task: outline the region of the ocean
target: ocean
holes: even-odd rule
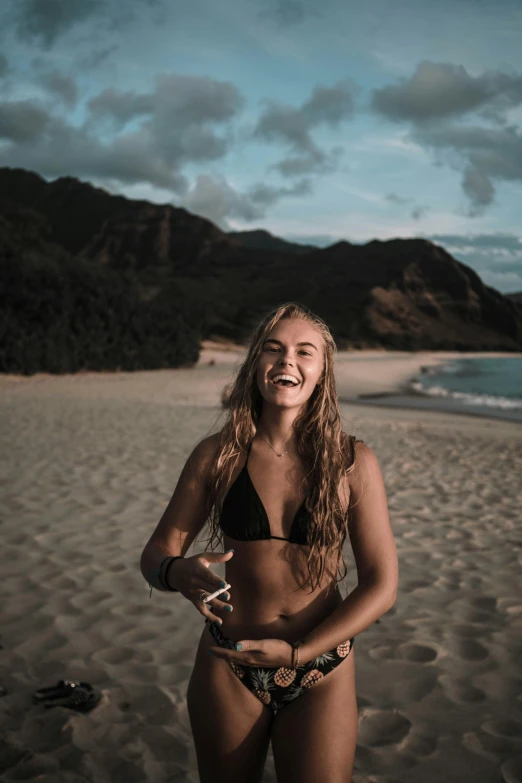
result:
[[[439,365],[422,367],[419,375],[409,381],[402,395],[374,395],[361,397],[364,401],[389,406],[422,408],[490,417],[522,422],[522,357],[490,357],[453,359]]]

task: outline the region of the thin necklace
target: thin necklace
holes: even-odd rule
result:
[[[282,452],[283,453],[278,453],[270,443],[262,436],[260,436],[270,447],[276,453],[278,457],[281,457],[286,454],[291,450],[291,448],[286,451]]]

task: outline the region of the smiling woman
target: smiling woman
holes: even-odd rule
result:
[[[265,317],[253,332],[248,352],[231,387],[223,429],[198,444],[187,461],[170,502],[142,555],[142,573],[158,572],[155,587],[181,592],[206,619],[186,697],[202,781],[261,781],[270,739],[278,781],[306,783],[323,779],[331,783],[349,781],[354,761],[358,723],[354,670],[354,638],[391,607],[395,599],[398,568],[383,479],[373,450],[342,431],[334,375],[335,344],[326,323],[300,304],[287,303]],[[358,585],[343,601],[337,584],[346,574],[341,548],[349,535],[357,567]],[[227,548],[184,558],[189,547],[208,519],[210,527],[209,544]],[[225,561],[227,592],[208,599],[208,595],[225,586],[209,566]]]

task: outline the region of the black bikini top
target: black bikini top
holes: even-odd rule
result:
[[[271,535],[269,520],[263,504],[253,484],[248,471],[248,462],[252,444],[250,444],[245,464],[227,493],[223,503],[220,519],[220,527],[226,535],[237,540],[253,541],[257,540],[276,539],[288,541],[292,543],[307,544],[307,523],[309,515],[304,506],[304,499],[298,510],[292,523],[290,537],[286,538]]]
[[[228,491],[224,500],[220,517],[220,527],[226,535],[237,540],[251,541],[273,539],[283,540],[298,544],[307,545],[308,522],[310,515],[305,506],[305,498],[297,511],[292,523],[290,537],[287,538],[271,535],[268,515],[251,479],[248,470],[248,462],[252,444],[250,444],[245,465]]]

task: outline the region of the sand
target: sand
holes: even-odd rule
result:
[[[0,508],[2,528],[1,635],[0,682],[7,692],[0,699],[0,780],[182,783],[199,782],[186,704],[186,690],[204,620],[183,597],[153,591],[152,599],[139,569],[140,553],[168,502],[185,459],[195,443],[216,427],[221,391],[242,356],[239,350],[207,344],[197,368],[133,373],[84,373],[74,376],[0,376]],[[497,420],[429,411],[384,409],[355,403],[342,405],[344,429],[365,441],[376,452],[383,471],[400,563],[400,584],[395,607],[356,639],[356,673],[359,710],[359,733],[353,783],[514,783],[522,781],[522,602],[521,588],[522,426]],[[395,390],[422,366],[454,354],[363,351],[338,355],[337,387],[344,400],[365,393]],[[62,678],[87,680],[103,692],[101,703],[84,716],[60,707],[50,710],[31,704],[31,691]],[[353,557],[347,547],[348,590],[356,585]],[[270,749],[264,776],[266,783],[277,781]],[[205,549],[201,540],[187,554]]]

